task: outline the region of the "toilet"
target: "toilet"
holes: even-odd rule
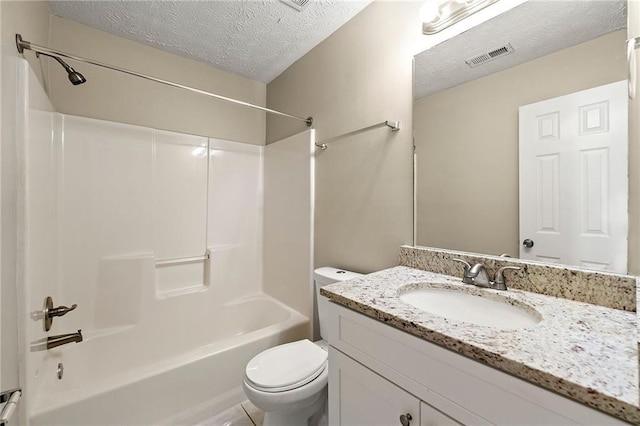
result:
[[[328,344],[323,340],[313,342],[306,339],[280,345],[263,351],[250,360],[245,369],[243,387],[245,394],[250,401],[265,413],[263,426],[315,426],[326,422],[326,411],[328,372]],[[347,280],[362,275],[330,267],[324,267],[314,270],[314,281],[320,328],[320,335],[324,340],[325,326],[325,313],[328,300],[320,295],[320,288],[325,285]]]

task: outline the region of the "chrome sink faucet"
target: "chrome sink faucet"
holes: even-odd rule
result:
[[[463,283],[470,284],[480,287],[498,290],[507,290],[504,274],[504,271],[509,270],[520,270],[521,268],[513,266],[505,266],[497,270],[494,276],[494,280],[490,280],[485,265],[481,263],[477,263],[472,266],[467,262],[461,259],[453,258],[452,260],[463,264],[464,270],[462,280]]]
[[[504,275],[504,271],[509,270],[520,270],[523,268],[512,266],[505,266],[498,269],[494,275],[494,279],[491,284],[493,289],[500,290],[507,290],[507,288]]]
[[[464,271],[462,279],[462,283],[470,284],[483,287],[489,287],[490,280],[485,266],[481,263],[478,263],[472,266],[467,262],[461,259],[455,258],[451,260],[464,264]]]
[[[470,275],[470,273],[471,265],[467,262],[461,259],[456,258],[452,258],[453,261],[457,262],[462,263],[464,268],[463,273],[462,282],[466,284],[474,284],[474,277]]]
[[[477,263],[469,269],[468,274],[471,278],[474,285],[482,287],[490,287],[490,282],[488,274],[485,266],[481,263]]]

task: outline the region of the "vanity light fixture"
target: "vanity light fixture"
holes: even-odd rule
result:
[[[498,1],[499,0],[426,0],[420,10],[420,18],[423,23],[423,33],[429,35],[437,33],[471,15]]]

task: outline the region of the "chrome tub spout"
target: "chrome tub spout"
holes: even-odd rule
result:
[[[47,343],[46,345],[47,349],[50,349],[73,342],[78,343],[83,341],[83,337],[80,329],[76,333],[64,334],[55,336],[51,336],[47,338]]]

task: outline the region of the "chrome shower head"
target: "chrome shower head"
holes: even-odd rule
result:
[[[70,82],[74,85],[79,85],[84,83],[88,80],[80,73],[76,71],[69,65],[59,57],[45,53],[40,52],[36,52],[36,55],[42,55],[50,57],[54,59],[67,71]]]
[[[67,71],[69,80],[74,85],[78,85],[82,84],[86,82],[86,78],[80,73],[76,71],[69,65],[60,58],[56,56],[51,56],[59,62],[64,68]]]
[[[82,84],[86,82],[86,78],[80,73],[74,70],[70,66],[70,71],[68,71],[68,77],[70,81],[73,85],[78,85]]]

